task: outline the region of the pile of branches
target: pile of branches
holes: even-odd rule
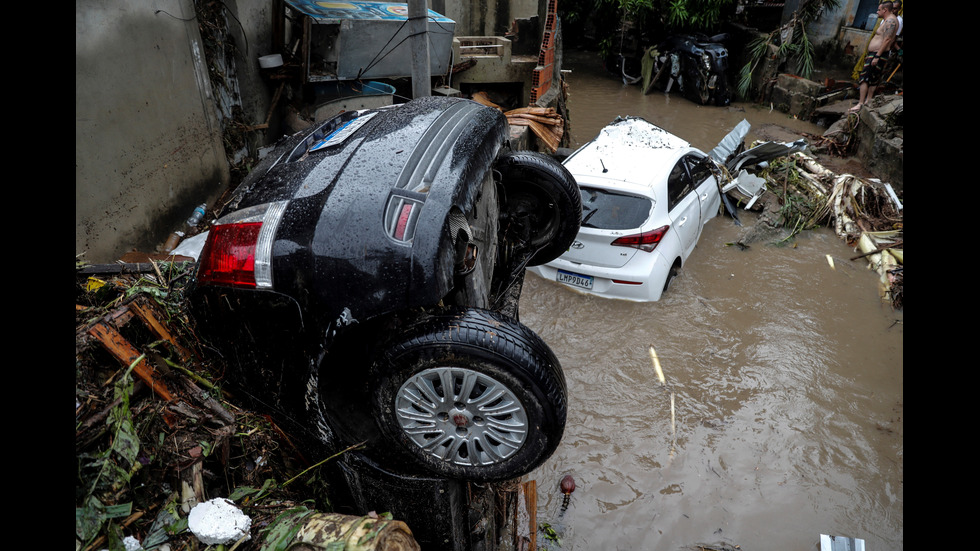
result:
[[[223,367],[212,360],[203,360],[205,349],[195,337],[184,308],[183,292],[192,264],[156,263],[148,273],[99,274],[76,264],[76,549],[122,550],[135,541],[147,551],[169,542],[172,549],[194,549],[201,545],[186,528],[189,509],[209,498],[226,497],[246,506],[256,533],[272,523],[283,511],[305,499],[326,494],[326,486],[315,469],[292,484],[288,483],[309,464],[269,418],[239,408],[229,393],[222,390]],[[251,549],[258,544],[254,540],[237,548]],[[132,359],[119,353],[130,349]]]
[[[774,161],[759,174],[766,179],[766,192],[774,196],[776,201],[759,201],[777,212],[769,218],[778,220],[778,224],[790,229],[787,240],[802,231],[824,225],[832,227],[837,235],[861,252],[854,259],[867,259],[870,268],[879,273],[883,297],[897,308],[902,308],[903,284],[903,212],[898,198],[890,187],[880,181],[861,178],[848,174],[839,175],[823,167],[813,158],[800,151]]]

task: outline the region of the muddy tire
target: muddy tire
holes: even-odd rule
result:
[[[522,324],[495,312],[473,308],[430,317],[407,330],[385,353],[374,369],[372,393],[376,420],[381,433],[410,462],[427,474],[448,478],[475,481],[509,480],[530,472],[552,454],[561,440],[566,418],[566,390],[564,377],[557,359],[541,338]]]
[[[526,151],[508,153],[499,158],[494,168],[499,171],[504,191],[502,209],[507,221],[503,230],[509,233],[510,240],[520,240],[533,252],[527,265],[532,266],[544,264],[557,258],[568,249],[576,237],[580,226],[582,209],[580,192],[573,177],[563,165],[547,155]]]
[[[674,263],[669,270],[664,282],[663,292],[667,291],[676,277],[678,276],[680,268],[680,262],[678,258]]]

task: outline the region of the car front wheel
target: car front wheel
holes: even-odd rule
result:
[[[504,480],[518,477],[531,471],[554,452],[562,436],[566,417],[566,387],[559,363],[545,343],[529,329],[518,322],[495,312],[473,308],[430,317],[405,332],[387,352],[376,367],[374,397],[375,415],[382,434],[394,443],[404,456],[427,473],[448,478],[478,481]]]

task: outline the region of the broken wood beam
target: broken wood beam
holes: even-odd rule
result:
[[[159,338],[168,342],[177,353],[182,360],[186,361],[192,357],[191,352],[179,344],[170,332],[156,317],[151,306],[142,301],[138,300],[130,304],[129,308],[140,317],[149,329]]]
[[[103,321],[99,321],[89,329],[88,333],[100,341],[110,353],[127,366],[135,364],[133,371],[142,380],[159,396],[166,401],[170,401],[174,398],[165,384],[154,377],[154,370],[147,361],[117,330]]]

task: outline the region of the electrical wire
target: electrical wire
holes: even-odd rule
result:
[[[407,40],[421,34],[433,34],[428,30],[421,33],[412,33],[405,36],[386,52],[384,51],[398,35],[409,21],[419,19],[419,16],[414,18],[406,18],[378,52],[367,66],[359,70],[356,78],[359,79],[367,72],[393,52],[403,43]],[[427,15],[424,18],[433,22],[446,32],[439,34],[452,34],[454,33],[432,17]]]

